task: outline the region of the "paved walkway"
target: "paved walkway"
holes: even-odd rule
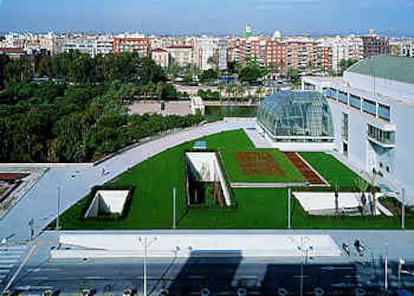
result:
[[[33,227],[35,236],[41,232],[48,224],[54,220],[57,215],[58,203],[58,188],[60,185],[60,208],[62,212],[78,201],[88,193],[93,186],[104,184],[125,171],[129,168],[167,149],[177,145],[200,137],[217,133],[222,131],[254,127],[254,120],[233,121],[221,122],[207,124],[201,127],[189,128],[174,134],[170,134],[162,138],[140,145],[113,157],[94,167],[89,168],[85,167],[73,168],[51,168],[27,194],[18,204],[16,204],[0,222],[0,240],[6,238],[11,241],[17,242],[29,239],[31,231],[29,223],[33,218]]]

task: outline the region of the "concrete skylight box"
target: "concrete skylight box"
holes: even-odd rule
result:
[[[108,190],[102,189],[96,191],[87,211],[85,212],[84,217],[85,219],[90,218],[97,218],[103,216],[121,216],[124,214],[128,198],[130,195],[130,190]]]
[[[220,164],[219,160],[219,156],[217,152],[199,151],[185,152],[185,168],[187,204],[188,206],[192,205],[217,206],[231,206],[232,203],[229,189],[226,182],[226,173]]]

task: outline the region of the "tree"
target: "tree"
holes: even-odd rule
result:
[[[365,206],[367,201],[365,194],[365,193],[370,185],[363,179],[358,177],[354,180],[356,186],[358,190],[361,194],[360,198],[362,206],[363,207],[359,210],[361,211],[361,215],[363,215],[365,210]]]
[[[216,70],[217,67],[216,62],[214,56],[210,56],[207,61],[207,63],[211,68],[212,69]]]
[[[356,60],[352,59],[342,59],[340,62],[340,70],[341,74],[350,67],[357,62]]]
[[[247,66],[243,68],[242,68],[240,72],[239,73],[239,80],[242,82],[246,82],[250,83],[257,82],[258,79],[262,77],[261,75],[261,71],[260,67],[256,66]]]
[[[213,69],[209,69],[207,70],[206,70],[201,73],[200,80],[203,82],[210,82],[214,81],[218,79],[219,75],[217,71]]]
[[[260,99],[261,99],[264,92],[264,88],[262,86],[258,86],[256,89],[256,93],[259,98]]]
[[[168,69],[167,67],[167,72],[170,76],[172,81],[175,82],[176,79],[180,71],[180,68],[178,64],[175,60],[172,60],[169,64]]]

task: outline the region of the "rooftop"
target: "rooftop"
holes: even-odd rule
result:
[[[414,58],[408,57],[400,57],[380,55],[363,60],[356,64],[350,67],[346,72],[351,72],[364,75],[373,76],[389,80],[397,81],[405,83],[414,84]]]

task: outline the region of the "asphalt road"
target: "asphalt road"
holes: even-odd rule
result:
[[[285,288],[294,295],[298,295],[301,276],[301,259],[278,259],[264,258],[260,260],[236,258],[191,258],[185,259],[149,259],[148,268],[148,291],[152,294],[158,294],[162,288],[167,288],[172,295],[199,295],[201,288],[207,288],[215,295],[235,294],[238,287],[245,287],[250,295],[259,294],[275,294],[278,288]],[[99,259],[54,260],[50,259],[42,263],[26,265],[14,283],[13,288],[28,294],[48,289],[57,290],[66,295],[77,293],[84,289],[94,290],[99,294],[106,292],[118,294],[128,287],[141,293],[143,286],[143,261],[139,259]],[[326,292],[341,291],[349,291],[361,286],[370,291],[377,292],[384,288],[384,274],[383,261],[378,258],[372,262],[356,262],[346,257],[332,259],[324,258],[310,259],[303,266],[303,281],[305,294],[317,287],[323,288]],[[414,290],[414,275],[405,274],[405,270],[414,270],[414,262],[405,262],[400,285],[411,290]],[[388,272],[389,287],[395,289],[398,285],[398,263],[390,260]]]

